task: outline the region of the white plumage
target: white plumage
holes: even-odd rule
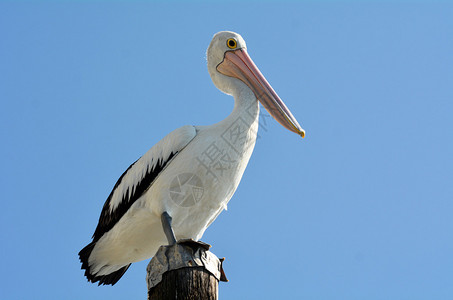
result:
[[[85,274],[90,281],[102,284],[114,284],[119,280],[131,263],[152,257],[160,246],[168,243],[162,227],[161,216],[165,211],[173,218],[172,225],[176,239],[190,239],[199,240],[207,228],[227,205],[238,185],[254,148],[258,128],[259,110],[258,99],[283,126],[303,136],[304,132],[247,55],[245,42],[240,35],[232,32],[220,32],[214,36],[207,53],[208,63],[208,70],[215,85],[222,91],[235,97],[235,105],[233,111],[225,120],[210,126],[184,126],[172,132],[154,146],[138,160],[121,176],[105,204],[91,243],[81,250],[79,254]]]
[[[145,176],[148,171],[154,169],[159,162],[167,161],[171,153],[175,153],[180,151],[196,136],[196,131],[193,126],[187,125],[172,132],[162,139],[137,161],[125,175],[121,182],[113,192],[112,199],[109,206],[110,212],[113,212],[121,202],[124,195],[128,193],[129,197],[132,192],[133,193],[137,185]]]

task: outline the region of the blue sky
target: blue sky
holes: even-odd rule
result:
[[[245,175],[228,208],[207,231],[202,240],[213,245],[212,252],[226,258],[225,269],[230,282],[220,284],[220,299],[453,299],[453,6],[447,2],[321,2],[185,4],[177,3],[117,2],[79,2],[0,2],[0,138],[2,208],[0,222],[1,256],[0,299],[144,299],[146,295],[145,270],[148,261],[134,264],[116,286],[100,287],[86,282],[76,254],[90,240],[104,202],[119,176],[127,167],[170,131],[187,124],[208,125],[227,117],[233,106],[233,99],[219,92],[211,82],[206,68],[205,51],[214,32],[228,29],[243,34],[250,55],[304,128],[307,136],[304,140],[267,118]]]

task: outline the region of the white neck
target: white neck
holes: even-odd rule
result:
[[[227,127],[241,119],[240,121],[247,124],[250,128],[256,126],[257,131],[257,124],[259,117],[259,104],[253,92],[249,88],[244,85],[244,87],[236,89],[233,95],[235,100],[234,108],[230,115],[226,118],[217,124],[223,127]]]

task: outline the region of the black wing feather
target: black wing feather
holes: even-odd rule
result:
[[[90,266],[88,262],[92,251],[94,248],[97,242],[106,232],[110,231],[128,210],[143,194],[151,185],[158,175],[178,152],[171,152],[167,160],[158,160],[154,168],[149,167],[145,175],[136,186],[134,190],[129,195],[129,187],[124,194],[122,200],[113,212],[110,212],[110,203],[114,192],[121,183],[124,177],[137,161],[130,165],[128,169],[121,175],[107,199],[104,205],[100,216],[98,225],[94,233],[92,242],[90,243],[79,252],[79,258],[82,263],[81,269],[85,269],[85,275],[89,281],[94,283],[99,281],[99,285],[104,284],[104,285],[109,284],[113,285],[120,279],[130,266],[129,264],[110,274],[97,276],[92,274]]]
[[[129,264],[110,274],[97,276],[92,274],[88,262],[89,257],[93,249],[97,242],[91,242],[79,252],[79,257],[82,264],[81,270],[82,269],[86,270],[84,274],[89,281],[93,283],[98,282],[98,285],[105,285],[109,284],[114,285],[124,274],[127,270],[131,264]]]
[[[167,160],[166,161],[158,160],[154,168],[148,169],[145,175],[142,179],[135,187],[134,191],[129,194],[129,189],[134,187],[129,187],[123,195],[122,199],[118,206],[111,212],[110,209],[110,202],[117,187],[121,184],[122,180],[127,173],[138,160],[129,166],[129,168],[121,175],[107,199],[103,207],[98,224],[93,235],[93,241],[96,242],[107,232],[113,228],[114,226],[128,210],[132,206],[134,202],[140,198],[143,194],[151,185],[158,175],[178,152],[171,152]]]
[[[192,126],[187,125],[169,134],[161,141],[164,145],[170,141],[175,142],[173,150],[164,161],[162,156],[153,163],[152,159],[149,163],[145,174],[135,186],[131,186],[126,189],[119,204],[112,211],[110,208],[114,193],[120,186],[124,179],[138,161],[134,162],[119,178],[110,194],[105,202],[100,216],[99,221],[92,238],[92,242],[90,243],[79,252],[79,258],[82,263],[82,267],[85,271],[85,276],[92,282],[99,282],[99,284],[115,284],[129,268],[130,264],[122,266],[117,270],[109,274],[97,276],[91,273],[91,267],[89,264],[89,259],[94,248],[101,237],[113,228],[127,212],[134,203],[147,191],[154,181],[162,171],[177,154],[184,149],[187,145],[196,135],[196,128]]]

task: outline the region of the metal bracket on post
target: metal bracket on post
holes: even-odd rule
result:
[[[163,280],[165,273],[175,271],[173,270],[188,269],[196,270],[195,268],[209,272],[205,274],[209,277],[211,275],[214,277],[216,282],[221,281],[228,281],[223,270],[222,264],[224,259],[220,259],[211,252],[209,251],[210,245],[202,242],[191,240],[179,240],[176,244],[168,246],[161,246],[150,262],[147,267],[147,275],[148,295],[150,296],[153,289],[157,287]],[[192,289],[200,290],[199,286]],[[183,285],[186,283],[180,283]]]

